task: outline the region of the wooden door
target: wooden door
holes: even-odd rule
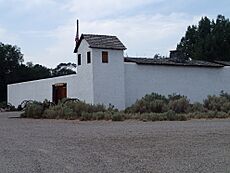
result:
[[[57,104],[59,100],[60,100],[67,97],[67,84],[65,83],[57,83],[59,84],[54,84],[53,87],[53,101],[56,105]]]

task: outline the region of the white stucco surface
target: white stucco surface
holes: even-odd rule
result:
[[[125,81],[126,103],[126,107],[131,105],[138,99],[139,99],[145,95],[154,92],[165,95],[176,93],[187,96],[191,102],[198,101],[202,102],[208,95],[219,94],[221,90],[228,92],[230,92],[230,67],[217,68],[197,67],[169,66],[157,65],[138,65],[134,63],[125,63]]]
[[[77,67],[77,74],[58,77],[45,79],[26,82],[8,85],[8,102],[17,107],[23,100],[30,100],[43,101],[46,99],[52,101],[52,85],[58,83],[67,83],[67,97],[72,98],[77,98],[88,103],[93,103],[93,83],[92,64],[87,64],[86,61],[86,52],[91,51],[93,50],[89,48],[89,46],[87,42],[83,40],[82,43],[79,48],[79,53],[82,54],[82,65]],[[77,57],[76,60],[74,61],[77,61]]]
[[[32,100],[43,101],[47,99],[52,101],[52,85],[56,83],[67,83],[67,97],[77,98],[88,103],[95,104],[103,104],[107,106],[110,104],[115,106],[116,108],[123,109],[125,108],[125,92],[124,77],[124,73],[123,50],[111,50],[93,49],[89,47],[88,43],[83,39],[78,50],[78,54],[81,54],[81,64],[77,68],[77,74],[53,78],[46,79],[27,82],[8,85],[8,103],[18,106],[23,100]],[[109,63],[102,63],[102,51],[108,51],[109,59]],[[87,52],[91,52],[91,63],[87,63]],[[77,56],[75,61],[77,62]]]
[[[91,61],[93,60],[92,53],[92,49],[90,48],[89,47],[88,43],[84,40],[83,39],[78,50],[78,52],[77,57],[79,53],[80,55],[81,53],[81,65],[79,66],[77,66],[77,73],[78,77],[76,86],[80,86],[76,88],[76,97],[87,102],[88,103],[94,103],[93,82],[93,69],[92,62],[88,64],[87,63],[87,52],[91,52]],[[76,61],[74,62],[77,62],[77,58],[76,56]]]
[[[119,50],[111,50],[93,49],[93,75],[94,97],[94,102],[95,104],[99,103],[103,103],[108,106],[110,104],[114,105],[116,108],[123,109],[125,108],[125,94],[124,73],[124,66],[123,51]],[[108,63],[102,63],[102,51],[108,51]]]
[[[64,76],[39,80],[32,81],[14,84],[8,85],[7,92],[8,90],[8,102],[17,107],[22,101],[26,100],[30,100],[43,101],[46,99],[52,101],[52,85],[58,83],[67,83],[67,96],[71,98],[71,97],[75,97],[77,93],[76,92],[75,87],[77,90],[77,75],[67,75],[69,76]]]

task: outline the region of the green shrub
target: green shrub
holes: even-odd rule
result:
[[[175,111],[177,113],[186,113],[189,109],[190,104],[189,103],[188,99],[185,97],[181,97],[181,98],[173,100],[172,99],[169,103],[169,106],[170,110]]]
[[[54,109],[46,109],[43,114],[43,118],[52,119],[56,119],[57,117],[57,111]]]
[[[182,99],[180,98],[184,98],[186,97],[179,94],[173,93],[172,95],[168,95],[168,101],[172,101]]]
[[[112,121],[124,121],[124,117],[125,117],[123,113],[119,112],[115,112],[112,116]]]
[[[80,117],[80,121],[88,121],[93,119],[93,114],[88,112],[82,112],[82,113]]]
[[[105,114],[104,119],[107,120],[107,121],[112,119],[112,114],[113,116],[112,112],[108,111],[103,113]]]
[[[206,110],[203,105],[204,104],[198,103],[200,102],[197,102],[193,103],[190,107],[189,112],[206,112]]]
[[[127,113],[138,113],[155,112],[162,112],[167,111],[167,103],[168,101],[166,97],[162,95],[155,93],[151,93],[153,94],[148,94],[143,97],[139,100],[138,100],[131,106],[124,111]]]
[[[177,114],[176,119],[178,121],[187,121],[188,119],[188,117],[184,114]]]
[[[165,114],[167,118],[167,120],[171,121],[175,121],[176,119],[176,112],[171,110],[169,110],[169,111],[165,113]]]
[[[204,107],[208,109],[208,110],[217,111],[221,111],[221,108],[223,104],[228,102],[228,99],[226,97],[216,96],[215,95],[211,96],[209,95],[207,99],[204,100]]]
[[[141,115],[140,113],[124,113],[124,118],[127,119],[132,119],[136,120],[140,119]]]
[[[144,113],[140,115],[140,120],[145,121],[162,121],[167,119],[165,115],[165,113]]]
[[[14,106],[9,103],[7,105],[7,102],[5,101],[1,102],[0,103],[0,109],[3,109],[5,111],[15,111],[18,110],[14,107],[16,106]]]
[[[173,121],[184,121],[188,119],[197,118],[230,118],[230,94],[222,92],[219,96],[209,96],[204,100],[203,104],[196,102],[194,104],[190,104],[188,99],[184,96],[173,94],[166,97],[156,93],[145,95],[142,99],[138,100],[132,105],[123,112],[116,110],[112,104],[107,108],[103,105],[100,104],[96,105],[88,104],[84,102],[76,100],[64,100],[60,101],[57,105],[53,106],[50,102],[46,100],[42,103],[38,102],[32,102],[27,105],[24,113],[21,117],[38,118],[63,119],[79,119],[83,121],[94,120],[103,120],[122,121],[126,119],[135,119],[145,121],[162,121],[166,120]]]
[[[214,96],[216,95],[210,96],[210,94],[207,98],[207,99],[204,100],[204,107],[209,110],[216,111],[221,111],[228,112],[230,109],[230,102],[227,97],[228,96]]]
[[[25,112],[21,115],[22,117],[33,118],[42,118],[42,115],[44,111],[43,106],[41,102],[37,102],[35,101],[27,105],[26,109],[25,107]]]
[[[150,113],[144,113],[142,114],[141,114],[139,118],[140,120],[145,122],[146,121],[150,121],[151,119]]]
[[[188,111],[189,107],[189,103],[188,99],[184,96],[173,94],[174,95],[169,95],[167,99],[166,97],[156,93],[151,93],[153,94],[145,95],[142,99],[135,101],[137,102],[125,110],[126,113],[151,113],[149,112],[157,113],[161,113],[166,112],[171,109],[177,113],[184,113]]]
[[[64,105],[72,109],[75,114],[79,117],[81,116],[83,112],[93,113],[94,112],[105,112],[106,110],[105,106],[100,104],[94,105],[88,104],[84,102],[80,101],[78,102],[66,102]]]
[[[187,116],[191,119],[206,119],[221,118],[230,118],[230,114],[225,112],[209,111],[207,112],[197,112],[189,113]]]
[[[93,114],[93,120],[104,120],[106,116],[106,113],[104,112],[96,112],[94,113]]]
[[[230,111],[230,101],[223,103],[223,105],[221,107],[221,111],[226,113]]]
[[[145,122],[146,121],[166,121],[164,120],[171,121],[186,121],[188,119],[186,115],[184,114],[176,114],[174,111],[170,110],[170,111],[163,113],[146,113],[140,114],[140,118],[139,118],[140,120]]]
[[[42,116],[43,118],[54,119],[76,119],[76,117],[72,109],[71,108],[66,106],[67,105],[57,104],[59,105],[52,106],[45,110]]]
[[[216,118],[221,118],[222,119],[226,118],[230,118],[230,114],[225,112],[217,112]]]
[[[144,96],[141,100],[143,100],[147,102],[150,102],[156,100],[161,100],[165,102],[167,102],[168,101],[166,97],[163,95],[161,95],[157,93],[150,93],[152,94],[148,94]]]
[[[169,109],[168,108],[165,102],[166,101],[161,100],[153,100],[155,101],[151,101],[149,105],[148,112],[152,112],[159,113],[165,112]]]
[[[1,102],[0,103],[0,108],[6,108],[7,104],[7,102],[5,101]]]
[[[220,93],[220,97],[225,97],[229,102],[230,100],[230,94],[226,92],[224,92],[223,89]]]

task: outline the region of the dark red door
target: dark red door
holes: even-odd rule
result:
[[[58,102],[58,101],[62,99],[67,97],[67,84],[65,83],[60,83],[58,84],[54,84],[53,87],[53,101],[56,105]]]

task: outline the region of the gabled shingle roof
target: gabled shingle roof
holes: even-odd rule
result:
[[[79,47],[82,40],[85,39],[91,48],[109,49],[120,50],[125,50],[126,48],[120,40],[115,36],[104,35],[86,34],[82,34],[80,39],[75,48],[74,53],[76,53]]]
[[[208,67],[224,67],[224,65],[222,65],[215,63],[204,61],[196,60],[180,61],[175,59],[169,58],[154,59],[152,58],[137,58],[125,57],[124,60],[126,62],[132,62],[137,64],[152,65],[159,65],[176,66],[185,66]]]

